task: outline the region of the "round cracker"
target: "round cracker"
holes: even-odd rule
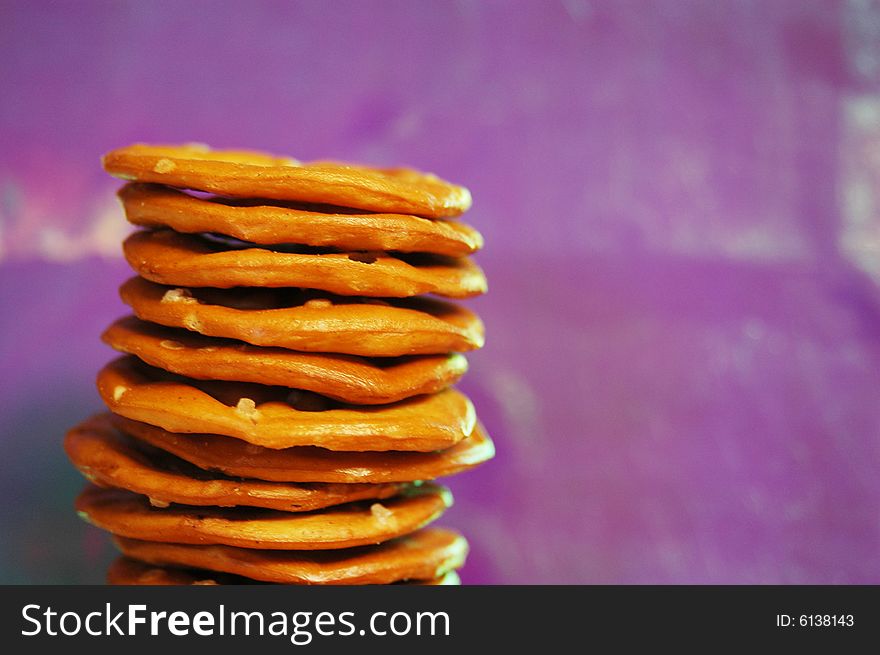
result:
[[[347,548],[380,543],[415,531],[438,518],[452,503],[451,493],[445,488],[427,484],[407,489],[405,493],[381,502],[358,502],[313,512],[297,513],[245,508],[197,508],[174,505],[167,508],[152,507],[146,498],[123,490],[89,485],[81,492],[76,501],[77,513],[86,521],[119,536],[150,541],[183,544],[218,545],[275,550],[324,550]]]
[[[315,446],[338,451],[431,451],[450,447],[471,433],[476,421],[473,405],[464,395],[452,388],[434,394],[413,397],[390,405],[374,406],[339,405],[332,400],[285,388],[246,383],[190,380],[147,365],[132,356],[123,356],[107,364],[98,374],[97,387],[102,398],[113,413],[179,433],[211,433],[234,437],[259,446],[278,449],[296,446]]]
[[[253,581],[237,576],[201,570],[159,567],[125,557],[118,557],[111,564],[107,571],[106,582],[110,585],[145,586],[189,586],[193,585],[206,586],[253,583]]]
[[[208,336],[232,338],[254,345],[279,347],[306,352],[340,353],[372,357],[386,357],[468,351],[482,347],[484,340],[483,324],[477,316],[462,306],[426,298],[397,299],[385,302],[310,293],[294,289],[183,289],[159,285],[135,276],[122,285],[120,295],[140,319],[171,327],[184,328]]]
[[[353,404],[386,404],[417,395],[437,392],[456,382],[467,370],[468,362],[461,353],[415,356],[382,360],[371,360],[354,356],[296,352],[287,349],[255,346],[232,340],[204,336],[184,330],[165,327],[129,316],[115,322],[101,335],[104,342],[117,350],[134,355],[150,365],[191,378],[249,382],[303,389]]]
[[[220,474],[209,473],[162,450],[150,447],[125,435],[116,429],[106,415],[98,415],[73,428],[65,437],[64,447],[72,463],[91,481],[101,486],[119,488],[148,497],[151,504],[159,508],[172,503],[195,506],[216,506],[223,507],[246,506],[292,512],[311,511],[341,504],[368,499],[379,500],[394,496],[406,490],[403,484],[296,484],[226,477]]]
[[[429,480],[466,471],[494,457],[494,445],[479,422],[469,436],[447,450],[431,452],[334,452],[322,448],[302,447],[274,450],[252,445],[238,439],[208,434],[176,434],[148,424],[113,415],[106,415],[118,429],[139,440],[170,453],[205,470],[222,472],[228,475],[273,481],[360,483],[378,483]]]
[[[241,287],[298,287],[325,291],[336,294],[375,297],[407,297],[431,293],[452,298],[468,298],[484,293],[488,287],[482,270],[468,258],[451,258],[434,255],[395,256],[384,252],[358,253],[338,253],[282,252],[266,248],[178,233],[167,229],[137,231],[126,238],[123,244],[124,254],[131,267],[144,278],[165,285],[224,288]]]
[[[483,236],[472,227],[458,221],[434,220],[403,214],[345,213],[337,209],[325,212],[298,207],[269,205],[264,202],[244,202],[220,198],[200,198],[160,185],[131,183],[121,188],[118,194],[129,222],[144,227],[168,227],[180,233],[218,233],[257,244],[272,245],[293,243],[319,247],[331,247],[343,250],[368,250],[429,253],[457,257],[474,253],[483,246]]]
[[[104,170],[119,178],[199,190],[226,196],[298,201],[357,208],[370,211],[410,214],[435,218],[458,216],[471,206],[471,195],[466,188],[447,182],[433,175],[403,168],[381,169],[327,162],[304,164],[292,159],[251,151],[212,150],[200,145],[157,145],[136,144],[108,152],[102,159]]]
[[[160,543],[116,537],[115,543],[124,555],[154,565],[188,567],[238,575],[259,581],[292,584],[334,584],[339,585],[388,584],[406,580],[434,579],[463,566],[468,548],[465,538],[449,529],[427,528],[401,538],[388,541],[377,546],[331,551],[270,551],[221,546],[200,546]]]
[[[184,569],[155,566],[125,557],[118,557],[109,567],[107,575],[107,583],[111,585],[146,586],[199,586],[258,584],[255,580],[234,575],[195,569]],[[437,586],[460,585],[461,581],[456,571],[450,571],[434,579],[404,581],[396,584],[427,586]]]

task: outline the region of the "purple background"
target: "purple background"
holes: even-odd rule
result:
[[[414,165],[470,186],[476,203],[466,218],[484,232],[488,247],[478,256],[490,279],[491,293],[473,303],[488,324],[489,340],[463,384],[498,444],[495,462],[450,481],[458,501],[444,521],[466,532],[474,548],[463,578],[472,583],[880,583],[880,123],[880,5],[875,2],[746,1],[566,2],[3,2],[0,6],[0,494],[0,580],[7,582],[98,582],[112,551],[101,533],[80,523],[69,505],[80,482],[59,448],[64,429],[99,407],[92,377],[111,353],[97,341],[101,329],[123,311],[114,290],[127,273],[117,251],[125,226],[111,196],[118,184],[99,168],[100,153],[135,140],[262,148],[297,156]]]

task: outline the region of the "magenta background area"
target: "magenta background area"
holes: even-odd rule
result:
[[[0,466],[0,580],[7,582],[100,582],[113,551],[105,535],[79,521],[70,506],[81,481],[60,450],[63,430],[100,407],[92,378],[111,352],[97,341],[102,328],[124,312],[115,290],[128,273],[117,248],[125,226],[111,196],[119,184],[100,170],[99,154],[132,141],[202,141],[216,146],[261,148],[302,157],[421,167],[471,187],[476,203],[465,219],[482,229],[488,245],[478,258],[490,278],[490,294],[472,303],[488,325],[488,346],[471,357],[472,369],[462,384],[498,445],[494,462],[450,481],[458,502],[443,521],[468,535],[473,551],[462,577],[469,583],[879,583],[880,579],[880,132],[880,4],[866,1],[566,2],[3,2],[0,6]]]

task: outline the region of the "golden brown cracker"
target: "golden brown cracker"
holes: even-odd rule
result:
[[[172,503],[196,506],[217,506],[222,507],[245,506],[292,512],[303,512],[366,499],[380,500],[394,496],[406,490],[404,484],[342,484],[274,482],[229,477],[216,473],[209,473],[162,450],[151,447],[118,431],[106,415],[98,415],[78,425],[67,433],[64,445],[70,460],[89,480],[101,486],[119,488],[148,497],[151,504],[159,508]]]
[[[410,214],[435,218],[458,216],[471,206],[471,197],[468,189],[447,182],[433,175],[403,168],[382,169],[325,162],[302,164],[296,160],[258,152],[213,150],[200,145],[157,145],[136,144],[108,152],[102,159],[105,170],[118,178],[199,190],[226,196],[298,201],[357,208],[370,211]]]
[[[235,289],[225,290],[176,288],[156,284],[135,276],[122,285],[120,295],[140,319],[171,327],[185,328],[204,335],[236,339],[253,345],[281,347],[306,352],[326,352],[375,357],[462,352],[482,347],[484,340],[484,326],[477,316],[462,306],[426,298],[393,299],[388,301],[368,300],[304,292],[294,289]]]
[[[456,382],[468,368],[467,360],[462,354],[428,355],[376,360],[347,355],[296,352],[289,349],[254,346],[239,341],[204,336],[185,330],[165,327],[129,316],[115,322],[101,335],[104,342],[117,350],[135,355],[150,365],[191,378],[250,382],[302,389],[354,404],[386,404],[416,395],[437,392]]]
[[[116,537],[115,542],[122,553],[131,558],[159,566],[189,567],[237,575],[261,581],[291,584],[333,584],[337,585],[388,584],[401,581],[434,579],[463,566],[468,548],[465,538],[452,531],[440,528],[426,528],[409,535],[373,546],[333,551],[272,551],[220,546],[201,546],[161,543]]]
[[[296,446],[318,446],[334,451],[436,450],[450,447],[471,433],[476,420],[473,406],[465,396],[451,388],[435,394],[412,397],[389,405],[375,406],[344,405],[326,398],[285,388],[245,383],[190,380],[147,365],[132,356],[124,356],[107,364],[98,374],[97,385],[102,398],[113,413],[179,433],[211,433],[234,437],[259,446],[278,449]]]
[[[239,576],[196,569],[186,569],[155,566],[125,557],[118,557],[112,562],[107,574],[107,583],[111,585],[146,586],[204,586],[258,584],[257,581]],[[450,571],[440,576],[429,580],[416,580],[402,581],[395,584],[426,586],[440,586],[461,585],[461,580],[456,571]]]
[[[188,586],[193,585],[214,586],[222,584],[246,584],[254,582],[238,576],[194,569],[185,569],[153,566],[142,562],[125,557],[118,557],[110,564],[105,581],[110,585],[147,586]]]
[[[90,523],[119,536],[148,541],[182,544],[219,545],[272,550],[329,550],[375,544],[413,532],[438,518],[452,503],[452,496],[446,488],[425,484],[389,499],[352,503],[312,512],[285,512],[265,509],[196,507],[175,505],[165,508],[155,508],[142,496],[118,489],[87,486],[76,499],[76,508],[81,517]]]
[[[431,452],[336,452],[314,447],[297,447],[280,450],[263,448],[233,438],[207,434],[176,434],[148,424],[130,420],[120,416],[107,415],[116,427],[132,437],[173,454],[205,470],[223,472],[228,475],[275,481],[359,483],[377,483],[428,480],[463,472],[494,457],[494,445],[479,422],[468,437],[448,449]]]
[[[144,278],[164,285],[220,288],[243,287],[297,287],[320,290],[341,295],[402,298],[430,293],[451,298],[467,298],[486,292],[486,279],[481,269],[467,258],[452,258],[435,255],[394,255],[382,252],[356,253],[321,252],[287,252],[199,236],[180,234],[168,229],[138,231],[128,236],[123,243],[124,254],[131,267]]]
[[[319,208],[287,206],[255,200],[236,200],[220,198],[200,198],[160,185],[131,183],[124,186],[119,193],[127,218],[133,224],[145,227],[168,227],[180,233],[216,233],[262,245],[301,244],[317,247],[330,247],[348,251],[379,251],[422,252],[457,257],[474,253],[483,246],[483,237],[476,229],[459,221],[435,220],[404,214],[355,213],[338,208]]]

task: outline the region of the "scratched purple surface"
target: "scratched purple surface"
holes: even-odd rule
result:
[[[104,535],[78,521],[69,505],[80,482],[59,449],[62,430],[100,406],[92,384],[95,371],[112,354],[97,341],[102,328],[123,311],[114,289],[127,274],[116,245],[124,227],[111,198],[117,183],[99,171],[98,154],[131,141],[196,141],[382,164],[411,164],[469,185],[476,200],[469,219],[488,239],[479,259],[490,277],[491,293],[473,303],[488,324],[489,340],[463,384],[498,444],[495,462],[451,481],[458,502],[444,520],[468,534],[474,548],[463,578],[474,583],[880,583],[880,165],[880,5],[875,2],[748,1],[744,2],[180,2],[0,3],[0,468],[0,580],[7,582],[99,582],[112,551]]]

